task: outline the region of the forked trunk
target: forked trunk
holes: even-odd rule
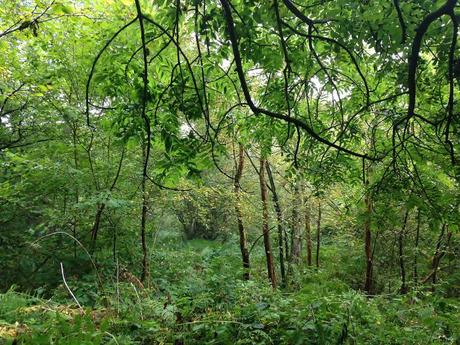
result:
[[[442,259],[446,253],[449,246],[452,235],[452,231],[448,231],[448,226],[445,222],[442,227],[441,232],[438,238],[435,253],[432,260],[432,269],[430,273],[423,279],[422,284],[426,283],[431,277],[432,283],[432,290],[435,291],[435,286],[437,282],[437,271],[439,270],[439,266]],[[444,246],[442,246],[442,243],[444,236],[447,227],[447,234]]]

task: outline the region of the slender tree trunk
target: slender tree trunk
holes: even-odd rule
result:
[[[115,263],[117,259],[117,230],[115,226],[113,228],[113,244],[112,249],[113,259]]]
[[[240,192],[241,190],[240,183],[244,167],[244,149],[243,145],[239,142],[238,162],[237,160],[236,173],[234,179],[234,191],[236,199],[235,210],[237,219],[239,234],[240,251],[241,251],[244,272],[243,277],[244,280],[250,280],[250,262],[249,251],[247,245],[247,239],[246,232],[244,227],[243,218],[241,207],[241,201]]]
[[[72,137],[73,151],[74,165],[75,171],[78,171],[79,167],[78,161],[77,140],[77,124],[75,123],[72,128]],[[74,215],[73,218],[72,225],[72,229],[73,237],[77,239],[78,219],[76,215]],[[79,188],[78,183],[79,182],[75,183],[75,204],[77,205],[79,202]],[[77,254],[77,245],[76,241],[73,241],[73,250],[74,258],[76,258]]]
[[[439,235],[436,247],[435,253],[432,260],[432,284],[435,285],[437,281],[437,270],[440,262],[442,250],[441,249],[442,240],[444,236],[446,226],[445,222],[442,226],[440,235]]]
[[[103,212],[106,206],[107,205],[103,202],[104,203],[99,204],[97,210],[95,217],[95,218],[91,232],[91,252],[94,252],[97,240],[97,237],[100,226],[100,224],[102,217]]]
[[[418,263],[418,256],[420,233],[420,209],[418,209],[417,216],[416,236],[415,239],[415,249],[413,265],[413,278],[414,286],[417,286],[418,282],[418,267],[417,269]]]
[[[267,270],[269,279],[273,288],[276,288],[276,284],[277,285],[272,253],[269,232],[269,224],[268,201],[268,196],[266,183],[265,178],[266,160],[262,158],[260,160],[260,169],[259,173],[261,194],[263,219],[263,231],[265,254],[266,254]]]
[[[373,195],[371,189],[369,188],[370,182],[370,178],[373,172],[372,164],[363,159],[362,164],[363,183],[365,191],[364,204],[365,202],[365,219],[363,227],[364,227],[364,247],[366,263],[364,285],[364,290],[368,296],[374,294],[374,279],[373,275],[374,271],[374,251],[377,244],[377,234],[374,241],[372,237],[372,228],[373,200]],[[366,145],[370,151],[375,151],[375,134],[372,130],[364,137]],[[391,281],[389,279],[388,286],[390,290]],[[371,243],[374,242],[374,245]]]
[[[301,246],[301,227],[300,214],[301,204],[302,204],[300,191],[298,178],[297,176],[294,188],[294,197],[295,195],[294,206],[292,212],[292,224],[291,229],[292,227],[291,240],[291,262],[298,263],[300,258]]]
[[[310,211],[311,213],[310,207],[307,200],[306,200],[305,205],[305,235],[306,239],[307,257],[307,264],[309,267],[312,266],[312,248],[311,229],[311,216]]]
[[[406,294],[408,289],[407,290],[406,277],[405,263],[404,256],[404,240],[407,223],[409,212],[408,208],[405,213],[404,218],[403,224],[398,238],[399,256],[400,271],[401,277],[401,284],[400,293],[402,294]]]
[[[148,253],[148,249],[146,241],[146,226],[148,210],[148,197],[146,189],[147,175],[144,173],[142,177],[141,188],[142,199],[141,216],[141,243],[143,256],[142,261],[142,269],[141,280],[144,284],[148,280],[149,276],[149,268]],[[146,145],[150,145],[150,143],[144,143],[142,150],[143,150],[143,161],[145,165],[146,159]]]
[[[435,260],[433,262],[433,278],[432,276],[433,289],[435,288],[434,287],[437,282],[437,271],[438,271],[441,260],[445,255],[449,246],[452,235],[452,231],[448,231],[447,233],[445,247],[444,245],[444,249],[439,252],[438,253]]]
[[[281,282],[282,287],[286,287],[286,274],[283,245],[283,240],[284,236],[283,231],[284,231],[283,226],[283,220],[281,207],[279,203],[279,199],[276,191],[276,187],[270,167],[269,163],[267,161],[266,169],[270,184],[272,192],[272,198],[277,217],[278,241],[279,258],[282,283]]]
[[[141,281],[144,282],[148,279],[149,273],[148,254],[148,250],[146,242],[146,230],[147,210],[148,212],[147,203],[147,199],[145,189],[145,180],[142,183],[142,200],[141,223],[141,239],[143,256],[142,263],[142,270]]]
[[[364,224],[365,246],[366,267],[365,278],[364,291],[370,296],[373,292],[373,267],[372,244],[371,221],[371,217],[373,209],[372,204],[372,198],[371,193],[368,189],[368,179],[365,179],[365,185],[366,191],[365,198],[366,216]]]
[[[146,113],[148,98],[148,68],[147,57],[148,53],[146,43],[144,24],[144,18],[139,0],[135,0],[138,23],[139,21],[140,36],[142,44],[143,59],[144,63],[142,76],[143,82],[143,92],[140,98],[141,114],[144,124],[144,128],[146,132],[146,136],[142,142],[142,149],[143,167],[141,188],[142,198],[141,227],[141,238],[143,255],[142,266],[142,274],[141,278],[142,282],[148,281],[149,275],[149,269],[148,254],[146,240],[146,227],[148,207],[148,196],[146,188],[146,184],[148,176],[148,166],[150,154],[151,134],[150,120]]]
[[[289,255],[289,238],[289,234],[286,229],[286,228],[283,229],[284,241],[284,248],[285,258],[285,262],[289,263],[290,258]]]
[[[317,222],[316,241],[316,267],[319,268],[320,266],[320,253],[321,233],[321,220],[322,212],[321,203],[322,202],[318,201],[318,213]]]
[[[98,207],[93,225],[91,232],[91,252],[93,252],[95,248],[96,244],[97,237],[100,227],[103,212],[104,212],[106,206],[106,202],[104,201],[98,205]],[[123,148],[121,155],[116,173],[111,185],[109,188],[109,191],[112,192],[115,187],[121,172],[122,165],[124,158],[125,152],[125,148]]]
[[[445,243],[444,248],[441,248],[442,244],[442,239],[443,241],[445,231],[448,226],[445,222],[442,227],[440,235],[439,235],[436,247],[436,250],[432,260],[432,269],[428,276],[423,279],[422,284],[426,283],[431,277],[432,283],[432,290],[435,291],[435,285],[437,282],[437,273],[441,260],[446,253],[452,236],[452,232],[448,230]]]

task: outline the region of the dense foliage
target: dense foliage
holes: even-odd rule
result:
[[[457,43],[460,9],[456,0],[330,1],[297,0],[0,0],[0,344],[460,344],[460,246],[459,229],[460,135],[460,51]]]

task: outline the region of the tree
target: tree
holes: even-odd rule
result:
[[[268,196],[267,187],[265,179],[266,161],[263,157],[260,160],[259,179],[260,177],[260,187],[262,206],[262,212],[263,222],[262,228],[264,243],[264,247],[266,259],[268,277],[270,281],[273,288],[277,288],[277,283],[275,270],[274,266],[273,255],[271,248],[269,224],[268,201]]]
[[[244,167],[244,158],[245,154],[243,145],[240,142],[238,145],[238,154],[236,162],[236,171],[234,179],[235,206],[235,210],[237,219],[239,235],[239,241],[242,258],[244,272],[243,277],[247,281],[250,277],[250,272],[249,274],[250,264],[249,251],[247,247],[247,236],[246,231],[244,227],[243,218],[241,207],[241,200],[240,195],[241,187],[240,185]]]

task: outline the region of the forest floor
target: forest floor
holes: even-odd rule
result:
[[[396,294],[383,294],[370,298],[353,288],[354,283],[341,278],[349,274],[346,270],[357,270],[353,251],[335,242],[334,249],[325,246],[322,250],[322,267],[296,269],[291,272],[292,281],[288,288],[272,290],[265,277],[263,252],[257,246],[252,253],[252,281],[240,280],[240,261],[237,244],[233,241],[225,242],[195,240],[180,243],[164,241],[158,245],[151,258],[152,282],[151,287],[143,289],[128,281],[105,283],[102,289],[94,286],[94,275],[81,279],[69,278],[67,282],[82,307],[78,308],[63,284],[54,289],[52,294],[45,299],[42,290],[27,294],[16,291],[14,287],[0,296],[0,344],[228,344],[460,344],[460,302],[454,298],[446,298],[428,291],[417,291],[404,296]],[[356,272],[357,280],[361,276]]]

